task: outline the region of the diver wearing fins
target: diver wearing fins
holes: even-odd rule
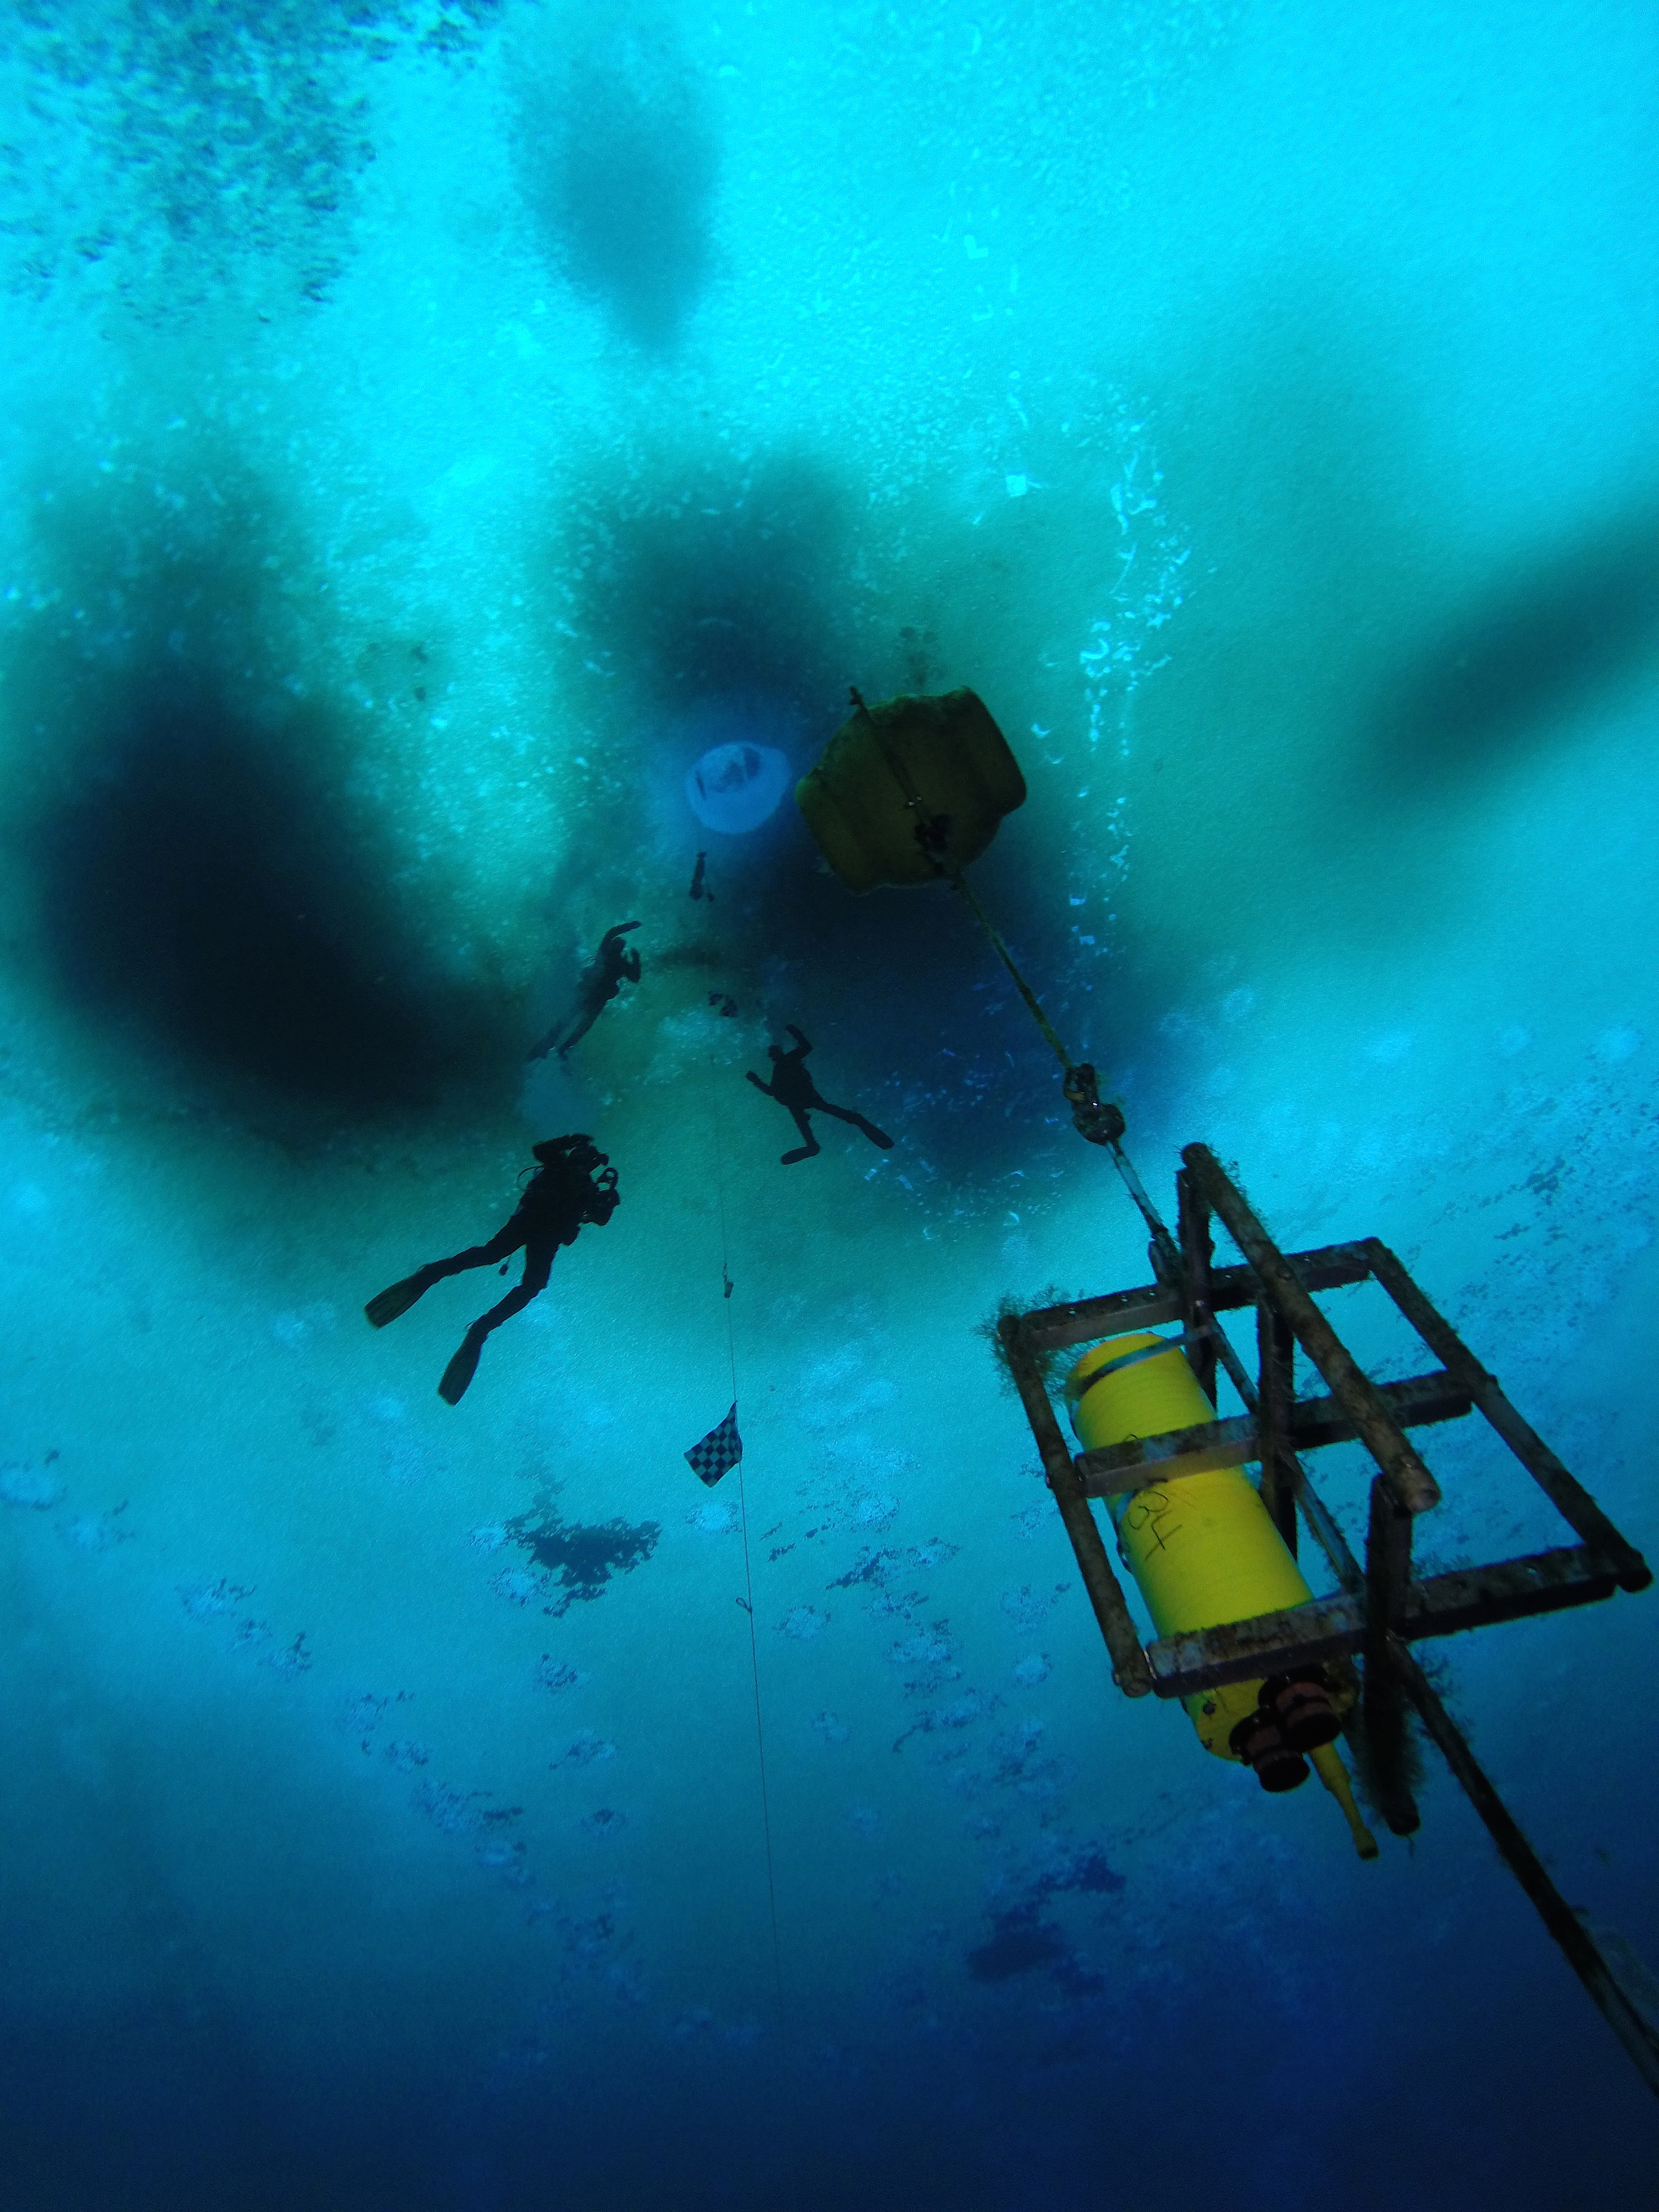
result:
[[[439,1383],[439,1395],[456,1406],[473,1378],[486,1336],[532,1301],[547,1285],[557,1249],[574,1243],[582,1225],[607,1224],[620,1201],[615,1170],[586,1133],[575,1133],[537,1144],[532,1148],[539,1166],[511,1218],[489,1242],[425,1267],[375,1296],[363,1309],[371,1325],[380,1329],[404,1312],[437,1281],[467,1270],[503,1261],[522,1247],[526,1256],[521,1280],[507,1296],[472,1324]]]
[[[609,1001],[619,994],[623,981],[638,982],[642,970],[638,950],[623,946],[625,935],[641,926],[637,920],[607,929],[594,957],[582,971],[570,1011],[532,1047],[527,1059],[544,1058],[555,1046],[562,1059],[592,1027]]]
[[[782,1164],[792,1164],[814,1156],[821,1151],[807,1116],[811,1111],[822,1112],[856,1127],[878,1148],[890,1149],[894,1140],[856,1111],[833,1105],[822,1097],[804,1063],[812,1048],[802,1031],[793,1024],[786,1025],[797,1043],[788,1053],[775,1043],[768,1048],[774,1068],[769,1084],[751,1071],[745,1071],[748,1080],[762,1091],[777,1100],[791,1113],[804,1143],[780,1156]]]

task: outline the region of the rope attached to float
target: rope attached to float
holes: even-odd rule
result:
[[[1085,1140],[1107,1148],[1160,1254],[1173,1264],[1177,1259],[1176,1245],[1121,1144],[1127,1125],[1121,1108],[1099,1096],[1097,1073],[1091,1063],[1074,1061],[1027,981],[949,851],[950,817],[928,810],[903,761],[856,687],[848,687],[853,707],[866,721],[912,816],[916,842],[933,873],[962,896],[1012,980],[1026,1007],[1062,1068],[1062,1086],[1076,1130]]]

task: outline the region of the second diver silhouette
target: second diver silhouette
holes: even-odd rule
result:
[[[370,1299],[364,1310],[372,1326],[381,1328],[407,1310],[433,1285],[451,1275],[505,1261],[522,1247],[526,1254],[522,1279],[497,1304],[472,1323],[438,1385],[439,1395],[456,1406],[473,1379],[484,1341],[492,1331],[530,1304],[547,1285],[558,1248],[574,1243],[582,1225],[607,1224],[620,1201],[615,1170],[586,1133],[576,1133],[537,1144],[532,1149],[540,1165],[509,1221],[487,1243],[424,1267]]]
[[[814,1156],[821,1151],[808,1119],[809,1112],[822,1112],[858,1127],[872,1143],[884,1150],[892,1147],[893,1139],[856,1111],[831,1104],[822,1097],[804,1063],[812,1047],[801,1030],[793,1024],[785,1025],[797,1043],[789,1052],[775,1043],[768,1047],[774,1070],[771,1082],[765,1082],[752,1071],[745,1071],[749,1081],[788,1109],[802,1137],[802,1146],[781,1154],[780,1163],[790,1165]]]
[[[580,976],[570,1010],[532,1048],[527,1059],[543,1058],[556,1046],[562,1060],[592,1027],[609,1001],[618,994],[624,981],[637,982],[641,976],[641,957],[636,949],[623,947],[625,935],[641,926],[637,920],[607,929],[596,954]]]

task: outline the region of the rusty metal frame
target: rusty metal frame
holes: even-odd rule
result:
[[[1539,1437],[1387,1247],[1372,1238],[1286,1255],[1279,1250],[1207,1147],[1190,1146],[1179,1181],[1179,1279],[1011,1316],[1001,1324],[1004,1349],[1123,1691],[1170,1697],[1377,1646],[1387,1634],[1408,1642],[1596,1601],[1652,1582],[1646,1563]],[[1278,1613],[1141,1645],[1088,1501],[1147,1487],[1209,1468],[1260,1463],[1264,1498],[1291,1542],[1297,1505],[1341,1584],[1340,1594]],[[1243,1413],[1184,1431],[1072,1454],[1036,1364],[1042,1352],[1177,1321],[1200,1329],[1218,1315],[1253,1306],[1257,1313],[1258,1370]],[[1534,1556],[1419,1579],[1411,1566],[1412,1522],[1440,1501],[1439,1486],[1406,1432],[1478,1413],[1550,1499],[1581,1541]],[[1417,1376],[1379,1385],[1364,1375],[1315,1302],[1316,1292],[1376,1280],[1440,1364]],[[1377,1466],[1364,1566],[1357,1561],[1316,1500],[1301,1455],[1357,1439]],[[1298,1343],[1322,1374],[1327,1393],[1298,1400],[1291,1381],[1291,1346]],[[1210,1218],[1222,1220],[1246,1259],[1239,1266],[1211,1266]],[[1213,1402],[1216,1337],[1193,1364]]]
[[[1209,1687],[1352,1656],[1363,1662],[1363,1696],[1346,1725],[1367,1752],[1368,1778],[1389,1829],[1407,1835],[1420,1824],[1407,1778],[1405,1714],[1412,1705],[1553,1936],[1655,2093],[1659,2094],[1659,2038],[1528,1844],[1408,1649],[1413,1643],[1642,1590],[1654,1579],[1644,1560],[1532,1429],[1393,1254],[1376,1238],[1283,1254],[1208,1147],[1188,1146],[1177,1179],[1177,1231],[1172,1237],[1120,1154],[1126,1181],[1153,1231],[1154,1284],[1005,1317],[1000,1340],[1122,1692],[1181,1698]],[[1142,1644],[1092,1510],[1092,1502],[1222,1465],[1259,1464],[1264,1504],[1294,1552],[1299,1515],[1332,1565],[1338,1593],[1280,1612]],[[1226,1367],[1247,1412],[1187,1430],[1073,1454],[1064,1437],[1038,1363],[1051,1352],[1173,1322],[1182,1324],[1195,1374],[1213,1404],[1217,1358]],[[1440,1486],[1406,1432],[1478,1413],[1545,1493],[1579,1540],[1541,1553],[1424,1577],[1412,1564],[1413,1521],[1441,1501]],[[1315,1301],[1317,1293],[1368,1280],[1377,1283],[1439,1364],[1404,1380],[1376,1384],[1363,1372]],[[1376,1465],[1363,1565],[1313,1487],[1301,1455],[1348,1440],[1360,1442]],[[1253,1377],[1214,1317],[1255,1308],[1258,1365]],[[1293,1363],[1298,1344],[1326,1382],[1323,1395],[1296,1398]],[[1220,1219],[1243,1257],[1242,1264],[1214,1266],[1211,1219]]]

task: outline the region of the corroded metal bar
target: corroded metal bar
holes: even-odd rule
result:
[[[1370,1260],[1361,1243],[1351,1242],[1285,1255],[1298,1281],[1310,1292],[1337,1288],[1364,1280],[1370,1273]],[[1231,1265],[1212,1269],[1210,1304],[1215,1312],[1240,1309],[1257,1303],[1260,1295],[1254,1269],[1247,1265]]]
[[[1264,1293],[1284,1316],[1325,1379],[1402,1505],[1413,1514],[1430,1510],[1441,1500],[1438,1485],[1388,1410],[1379,1393],[1347,1351],[1252,1210],[1207,1147],[1194,1143],[1182,1154],[1205,1198],[1225,1225],[1258,1278]]]
[[[1023,1337],[1018,1316],[1007,1316],[999,1325],[999,1334],[1055,1501],[1077,1557],[1079,1571],[1111,1659],[1115,1682],[1129,1696],[1145,1696],[1152,1686],[1152,1678],[1136,1628],[1110,1565],[1093,1512],[1077,1476],[1051,1404]]]
[[[1403,1622],[1412,1578],[1412,1516],[1401,1504],[1383,1477],[1378,1474],[1371,1483],[1366,1558],[1366,1601],[1368,1648],[1374,1655],[1381,1652],[1389,1633]]]
[[[1589,1930],[1562,1896],[1403,1641],[1391,1636],[1387,1656],[1417,1708],[1425,1725],[1544,1924],[1621,2043],[1648,2087],[1659,2096],[1659,2033],[1644,2017],[1639,2006],[1626,1990]]]
[[[1340,1530],[1318,1496],[1299,1460],[1292,1455],[1290,1465],[1297,1500],[1310,1528],[1344,1589],[1357,1590],[1363,1587],[1364,1577]],[[1259,1414],[1259,1401],[1255,1385],[1224,1332],[1217,1337],[1218,1351],[1250,1417]],[[1249,1275],[1253,1285],[1249,1298],[1237,1299],[1234,1304],[1249,1304],[1255,1296],[1253,1270],[1237,1271]],[[1344,1281],[1358,1279],[1346,1271],[1338,1279]]]
[[[1368,1240],[1365,1246],[1373,1274],[1401,1313],[1535,1480],[1577,1534],[1617,1565],[1620,1586],[1629,1592],[1645,1589],[1653,1576],[1642,1555],[1624,1539],[1588,1493],[1508,1401],[1498,1383],[1416,1285],[1395,1255],[1377,1240]]]
[[[1414,1833],[1421,1819],[1407,1780],[1407,1735],[1403,1690],[1389,1659],[1389,1635],[1402,1625],[1411,1595],[1413,1522],[1379,1474],[1370,1486],[1366,1559],[1364,1672],[1360,1716],[1371,1758],[1373,1778],[1385,1820],[1394,1833]]]
[[[1090,1498],[1107,1498],[1150,1488],[1197,1474],[1243,1465],[1255,1456],[1255,1422],[1249,1415],[1237,1416],[1079,1454],[1074,1462],[1081,1487]]]
[[[1029,1342],[1038,1350],[1092,1340],[1114,1334],[1162,1324],[1181,1317],[1179,1301],[1171,1291],[1157,1284],[1033,1310],[1024,1316]],[[1370,1273],[1370,1261],[1362,1245],[1347,1243],[1286,1255],[1297,1279],[1311,1292],[1363,1281]],[[1259,1291],[1254,1272],[1249,1266],[1233,1265],[1211,1270],[1209,1304],[1212,1312],[1236,1310],[1256,1303]]]
[[[1294,1476],[1291,1463],[1291,1425],[1294,1399],[1293,1336],[1279,1314],[1265,1299],[1257,1303],[1259,1448],[1262,1502],[1293,1558],[1297,1551],[1297,1527]]]
[[[1344,1593],[1248,1620],[1157,1640],[1146,1650],[1154,1688],[1159,1697],[1181,1697],[1224,1683],[1360,1651],[1369,1640],[1366,1593]],[[1408,1589],[1396,1638],[1415,1642],[1608,1599],[1618,1586],[1609,1562],[1588,1547],[1571,1547],[1473,1570],[1460,1570],[1413,1582]]]
[[[1089,1496],[1103,1497],[1210,1468],[1265,1460],[1267,1446],[1261,1431],[1260,1407],[1253,1415],[1233,1416],[1079,1454],[1075,1464]],[[1395,1419],[1403,1426],[1430,1425],[1465,1416],[1470,1408],[1467,1392],[1452,1385],[1443,1371],[1376,1386]],[[1334,1396],[1291,1401],[1285,1449],[1292,1454],[1352,1439],[1358,1431]],[[1293,1462],[1291,1486],[1294,1492],[1296,1471]]]
[[[1153,1285],[1121,1292],[1038,1310],[1022,1316],[1026,1341],[1034,1351],[1049,1350],[1097,1340],[1106,1336],[1158,1327],[1182,1318],[1180,1302],[1172,1292]]]
[[[1210,1278],[1213,1244],[1209,1228],[1209,1213],[1190,1176],[1183,1170],[1177,1173],[1177,1232],[1182,1263],[1182,1284],[1185,1322],[1191,1342],[1187,1358],[1195,1378],[1212,1405],[1216,1402],[1215,1375],[1217,1360],[1214,1338],[1206,1333],[1212,1320]]]
[[[1422,1819],[1410,1785],[1407,1704],[1405,1695],[1391,1668],[1365,1665],[1360,1702],[1344,1720],[1344,1732],[1358,1747],[1365,1764],[1365,1778],[1371,1796],[1391,1832],[1406,1837],[1419,1832]]]

